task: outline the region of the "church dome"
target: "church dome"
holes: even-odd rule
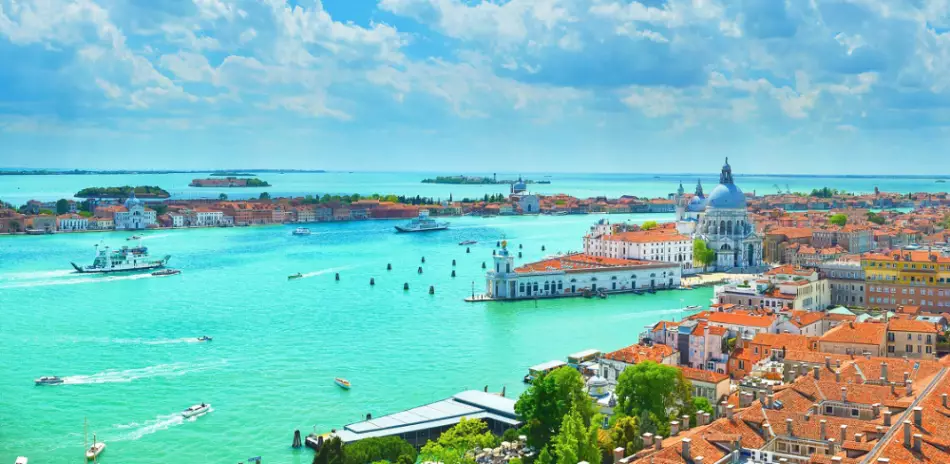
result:
[[[698,196],[694,196],[687,205],[686,212],[702,212],[705,210],[707,203],[706,198]]]
[[[134,207],[142,205],[142,201],[134,196],[134,191],[126,201],[125,203],[125,207],[130,210]]]
[[[712,208],[723,209],[745,209],[746,205],[746,200],[744,195],[740,189],[734,184],[720,184],[715,187],[708,198],[708,206]]]

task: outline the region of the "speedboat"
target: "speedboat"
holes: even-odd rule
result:
[[[213,340],[212,337],[208,336],[201,336],[196,339],[200,342],[210,342]]]
[[[102,442],[97,442],[94,436],[94,443],[87,449],[85,454],[87,460],[94,460],[105,450],[106,444]]]
[[[466,240],[458,243],[462,246],[477,244],[477,241],[473,240]]]
[[[128,241],[141,240],[143,237],[139,235],[135,235],[128,237],[126,240]]]
[[[182,411],[182,417],[188,418],[200,415],[205,413],[209,411],[212,405],[204,403],[200,403],[192,406]]]
[[[684,308],[687,310],[694,310],[699,309],[702,307],[698,305],[689,305]]]
[[[298,236],[307,236],[311,235],[311,233],[310,229],[302,227],[299,227],[294,230],[292,234]]]
[[[349,390],[351,387],[351,383],[347,380],[343,378],[335,378],[334,381],[336,385],[344,389]]]
[[[151,275],[156,276],[167,276],[176,275],[181,273],[181,271],[176,269],[161,269],[163,270],[156,271],[151,274]]]
[[[302,278],[304,276],[300,273],[298,273],[288,276],[288,280],[293,280]]]
[[[35,380],[35,385],[58,385],[64,383],[64,379],[54,376],[45,376],[39,378]]]
[[[18,456],[15,462],[15,464],[28,464],[28,458],[23,456]]]

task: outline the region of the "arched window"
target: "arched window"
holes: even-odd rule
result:
[[[550,283],[547,281],[545,281],[544,284],[544,290],[547,292],[551,291],[550,290]]]
[[[719,233],[720,235],[724,235],[726,232],[725,221],[720,221],[719,229]]]
[[[733,230],[733,226],[732,222],[729,222],[727,225],[727,233],[728,235],[732,235]]]

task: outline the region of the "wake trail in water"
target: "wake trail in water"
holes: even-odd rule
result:
[[[333,272],[335,272],[353,268],[357,266],[353,265],[347,265],[349,266],[344,266],[329,268],[312,272],[302,274],[302,278],[305,278],[317,276]]]
[[[1,289],[40,287],[52,286],[71,285],[94,283],[100,283],[143,279],[156,277],[146,273],[146,274],[101,277],[83,277],[70,279],[52,280],[45,280],[19,283],[0,286]]]
[[[222,361],[218,362],[196,364],[190,363],[178,363],[164,364],[135,369],[117,370],[109,370],[89,375],[76,375],[63,377],[64,385],[98,384],[107,383],[125,383],[145,378],[166,377],[175,377],[197,372],[206,371],[221,366],[227,362]]]
[[[75,271],[67,269],[60,269],[62,270],[43,271],[21,272],[8,273],[0,274],[0,279],[9,280],[26,280],[45,279],[65,277],[76,273]]]
[[[126,424],[117,424],[112,427],[116,430],[120,430],[125,431],[116,436],[108,441],[133,441],[157,432],[181,425],[187,422],[194,422],[198,417],[184,418],[180,412],[160,415],[142,423],[133,422]],[[208,410],[206,414],[213,412],[213,408]]]
[[[612,319],[618,320],[638,318],[645,316],[652,315],[675,314],[684,314],[697,312],[697,309],[689,308],[691,309],[683,308],[654,310],[639,312],[635,312],[613,316]]]
[[[151,235],[143,236],[140,240],[144,241],[149,240],[160,238],[168,237],[170,235],[166,234],[160,234],[156,235]]]

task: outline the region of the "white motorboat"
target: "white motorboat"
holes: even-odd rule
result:
[[[449,224],[448,222],[434,220],[429,218],[429,211],[423,208],[419,213],[418,217],[403,225],[398,225],[394,228],[399,232],[422,232],[444,230],[448,228]]]
[[[28,464],[28,458],[23,456],[18,456],[15,462],[15,464]]]
[[[35,380],[35,385],[58,385],[64,383],[64,379],[54,376],[45,376],[39,378]]]
[[[143,237],[139,235],[133,235],[125,239],[128,241],[141,240]]]
[[[196,339],[200,342],[210,342],[214,339],[213,338],[209,336],[204,335],[199,337]]]
[[[205,413],[209,411],[212,405],[204,403],[200,404],[194,405],[182,411],[182,416],[186,418],[194,417]]]
[[[292,234],[298,236],[307,236],[311,235],[311,233],[310,229],[303,227],[299,227],[294,230]]]
[[[347,379],[341,378],[334,378],[334,383],[338,386],[344,389],[348,390],[351,388],[351,384]]]

